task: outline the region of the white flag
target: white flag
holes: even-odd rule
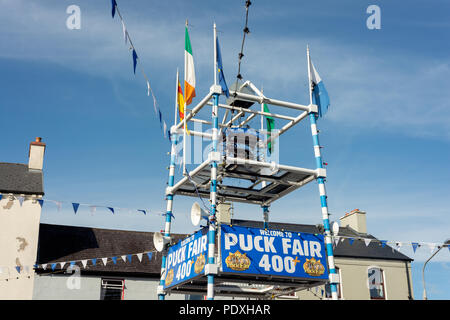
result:
[[[57,201],[55,202],[57,206],[57,211],[60,212],[62,207],[62,203]]]
[[[47,266],[47,264],[42,264],[41,266],[43,270],[46,270]]]
[[[137,253],[139,254],[136,254],[140,262],[142,261],[142,258],[143,254],[141,253]]]
[[[91,206],[90,207],[89,206],[90,210],[92,216],[94,214],[96,210],[96,206]]]
[[[67,262],[60,262],[60,268],[63,269],[63,268],[66,263]]]
[[[87,264],[88,261],[86,260],[81,260],[83,267],[84,268],[86,268]]]
[[[125,44],[127,44],[128,33],[127,31],[124,23],[123,20],[121,20],[123,29],[123,33]]]
[[[103,258],[101,259],[104,265],[105,267],[107,263],[107,258]]]
[[[340,237],[335,237],[334,242],[336,247],[338,244],[340,239],[338,238]]]
[[[371,241],[371,239],[364,239],[364,242],[366,246],[370,246],[369,245]]]
[[[126,255],[122,255],[121,257],[124,262],[126,262]]]
[[[429,243],[427,244],[430,249],[431,254],[434,250],[436,246],[436,243]]]

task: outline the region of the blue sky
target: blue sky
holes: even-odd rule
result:
[[[241,74],[263,89],[267,96],[308,104],[306,46],[310,46],[312,59],[328,90],[331,101],[329,112],[318,123],[324,159],[328,164],[327,189],[331,219],[335,220],[357,207],[367,212],[368,231],[380,239],[440,243],[450,236],[449,211],[443,200],[449,197],[450,171],[446,168],[450,158],[450,45],[447,40],[450,29],[448,1],[351,1],[279,2],[255,0],[250,8],[249,21],[250,34],[246,40]],[[66,201],[60,213],[50,203],[44,207],[41,222],[152,231],[162,228],[164,218],[157,214],[165,209],[164,193],[167,177],[169,143],[162,135],[144,79],[139,73],[133,74],[131,54],[123,42],[121,21],[111,18],[110,1],[64,0],[31,1],[19,0],[0,0],[0,69],[3,75],[0,79],[0,127],[3,137],[0,161],[26,163],[29,141],[40,135],[47,144],[45,159],[45,190],[47,199]],[[212,59],[213,55],[212,24],[217,23],[225,75],[229,84],[235,81],[244,20],[244,1],[159,1],[119,1],[118,4],[140,59],[138,63],[148,76],[160,107],[168,124],[173,121],[174,89],[176,68],[182,70],[184,61],[184,23],[188,18],[197,76],[197,100],[208,92],[213,79]],[[271,206],[271,220],[298,223],[321,223],[320,205],[316,183],[311,184],[285,197]],[[314,160],[309,128],[306,122],[281,137],[281,163],[313,168]],[[448,285],[439,280],[450,267],[450,253],[444,249],[432,260],[437,262],[428,271],[435,298],[450,299]],[[192,232],[188,214],[193,199],[175,200],[173,232]],[[93,215],[84,205],[76,216],[70,211],[70,202],[134,209],[148,209],[155,213],[145,216],[122,209],[113,216],[100,207]],[[414,253],[405,247],[405,253],[413,257],[415,297],[421,299],[421,266],[430,253],[425,247]],[[81,8],[81,30],[66,29],[66,8],[74,3]],[[381,30],[368,30],[366,7],[375,3],[381,7]],[[262,219],[261,208],[248,205],[238,205],[234,216],[245,219]]]

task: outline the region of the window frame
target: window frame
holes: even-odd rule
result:
[[[386,286],[385,273],[384,269],[378,266],[369,266],[367,269],[367,276],[369,295],[370,300],[387,300],[386,290]],[[370,290],[369,271],[372,269],[378,269],[381,275],[381,281],[382,281],[380,285],[381,285],[383,297],[373,297],[371,294]]]
[[[105,295],[104,292],[107,290],[115,290],[120,291],[120,300],[124,300],[125,284],[125,279],[123,278],[103,278],[102,276],[101,280],[100,285],[100,300],[115,300],[113,299],[104,299]],[[109,284],[108,281],[113,282],[121,282],[121,284]]]

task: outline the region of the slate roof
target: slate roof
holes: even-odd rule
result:
[[[153,232],[144,232],[101,229],[85,227],[68,226],[45,224],[40,223],[37,264],[51,264],[57,262],[65,262],[95,258],[98,258],[95,266],[89,261],[87,267],[80,270],[85,273],[130,273],[136,276],[159,276],[161,265],[161,253],[157,252],[153,245]],[[124,263],[120,255],[139,253],[143,252],[153,252],[151,263],[145,253],[140,263],[136,255],[132,256],[131,262]],[[116,265],[109,259],[105,267],[100,258],[109,258],[114,256],[118,257]],[[174,235],[175,241],[186,237],[186,235]],[[78,266],[82,267],[81,262],[76,262]],[[49,265],[46,272],[52,271]],[[58,264],[55,270],[61,269]],[[37,272],[45,272],[41,268]],[[65,268],[69,267],[68,263]]]
[[[2,193],[25,194],[44,195],[43,182],[43,175],[42,171],[32,170],[28,170],[28,165],[24,164],[10,163],[6,163],[0,162],[0,192]]]
[[[86,268],[81,269],[83,273],[100,274],[104,275],[111,274],[127,274],[132,276],[159,277],[160,271],[162,254],[156,251],[153,245],[153,232],[141,232],[103,229],[45,224],[40,223],[37,264],[47,264],[70,261],[117,256],[117,263],[115,264],[109,259],[105,267],[99,258],[95,266],[89,262]],[[335,257],[363,258],[408,261],[413,260],[388,246],[382,247],[379,241],[372,241],[367,248],[363,240],[355,240],[351,246],[348,240],[338,243],[334,250]],[[269,222],[270,229],[309,233],[320,233],[320,229],[316,225],[293,224]],[[349,227],[340,227],[339,236],[371,238],[377,240],[374,236],[358,233]],[[137,257],[133,256],[131,262],[123,262],[120,256],[125,254],[154,251],[150,262],[145,253],[140,263]],[[233,225],[262,228],[263,221],[232,220]],[[174,243],[187,237],[187,234],[173,234]],[[53,271],[48,266],[46,271],[38,268],[37,273],[49,272]],[[81,267],[81,262],[76,263]],[[56,271],[60,268],[58,264]]]

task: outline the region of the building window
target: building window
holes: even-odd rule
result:
[[[329,283],[328,282],[325,286],[325,297],[326,299],[330,299],[332,298],[331,291],[331,287]],[[342,298],[341,293],[341,289],[342,281],[339,282],[337,286],[338,299],[340,299]],[[339,275],[339,279],[340,277],[341,279],[340,270],[337,266],[335,269],[337,274]]]
[[[373,299],[383,300],[386,299],[385,294],[384,273],[382,269],[377,267],[373,267],[368,269],[368,278],[369,286],[370,298]]]
[[[122,279],[103,279],[105,278],[101,279],[101,295],[100,299],[103,300],[123,300],[124,296],[125,281]]]

